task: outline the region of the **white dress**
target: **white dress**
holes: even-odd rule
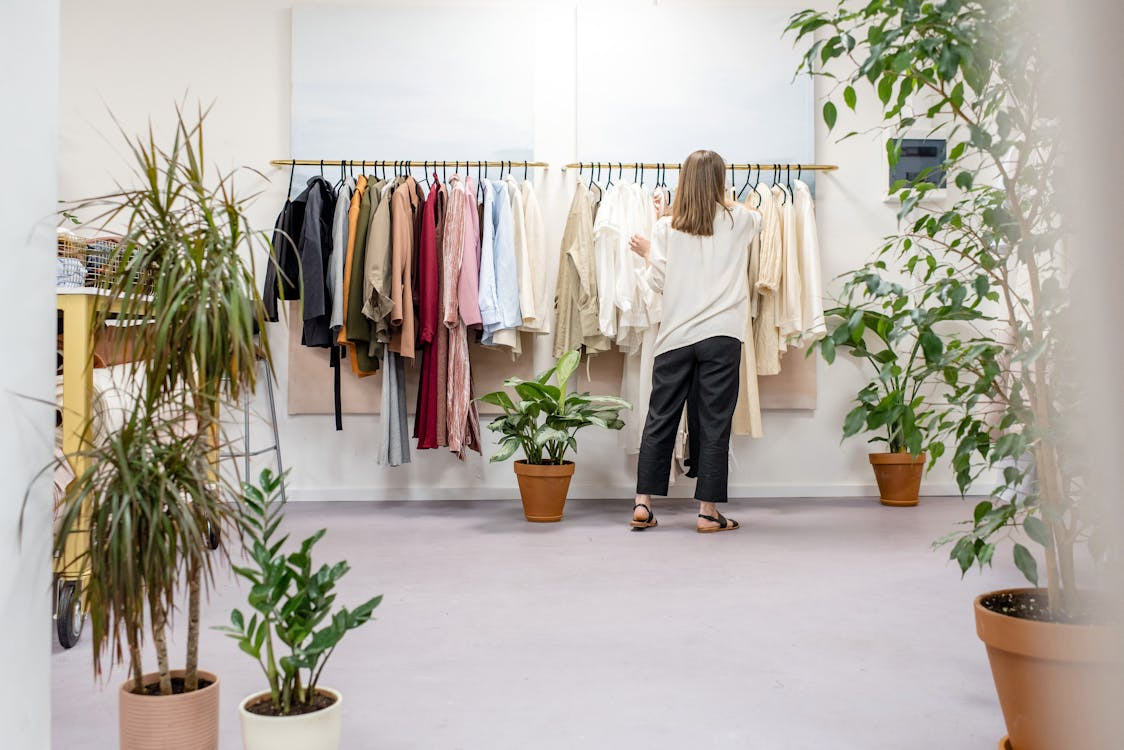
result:
[[[616,276],[621,247],[621,225],[623,220],[620,189],[613,188],[604,192],[594,221],[594,261],[598,292],[598,325],[601,333],[614,341],[617,333],[617,310],[615,302]]]
[[[781,186],[773,186],[774,198],[780,203],[781,223],[782,273],[781,277],[777,323],[779,338],[779,352],[787,351],[789,340],[799,335],[803,329],[803,313],[801,297],[802,282],[800,276],[799,259],[797,243],[796,220],[793,197]]]
[[[807,184],[797,179],[794,184],[794,202],[795,224],[801,286],[802,329],[798,336],[796,344],[806,345],[821,339],[827,332],[823,304],[823,285],[820,255],[813,197]]]
[[[535,190],[530,180],[524,180],[520,186],[522,199],[526,241],[525,266],[531,282],[530,307],[523,309],[523,325],[520,330],[535,333],[547,333],[551,331],[550,318],[553,307],[553,301],[548,282],[548,260],[545,227]],[[521,284],[526,283],[525,277],[521,275]],[[523,298],[521,288],[521,307]]]
[[[779,209],[768,186],[760,184],[756,187],[762,223],[756,277],[754,281],[754,289],[757,299],[757,314],[753,321],[757,375],[774,375],[780,373],[779,333],[777,327],[778,300],[782,271],[782,256]]]

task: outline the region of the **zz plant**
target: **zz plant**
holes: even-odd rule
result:
[[[1040,52],[1042,36],[1050,31],[1033,24],[1031,0],[923,2],[919,0],[842,1],[830,10],[804,10],[792,16],[788,29],[799,39],[814,36],[800,67],[834,84],[822,109],[827,127],[835,127],[841,104],[855,110],[860,91],[876,95],[888,131],[887,156],[892,165],[901,157],[901,136],[914,127],[932,128],[948,139],[948,157],[941,167],[960,191],[950,207],[932,206],[924,199],[938,186],[930,170],[893,187],[901,201],[900,233],[888,238],[867,276],[881,288],[900,268],[923,275],[898,312],[921,317],[934,305],[951,303],[994,312],[995,320],[971,333],[938,332],[925,353],[928,365],[945,374],[947,415],[936,428],[949,445],[952,465],[962,493],[985,472],[999,477],[996,491],[976,505],[964,529],[950,536],[951,555],[963,571],[990,563],[999,543],[1019,531],[1039,546],[1052,617],[1065,621],[1080,608],[1075,546],[1086,543],[1095,560],[1103,563],[1110,551],[1097,499],[1084,492],[1085,479],[1074,450],[1075,365],[1067,360],[1066,329],[1071,259],[1057,185],[1064,165],[1056,116],[1041,93],[1047,69]],[[1014,562],[1032,584],[1041,582],[1037,557],[1019,540],[1013,544]]]
[[[618,397],[591,395],[587,392],[567,392],[568,382],[580,363],[580,353],[574,349],[563,354],[553,366],[531,381],[514,378],[505,380],[503,385],[514,390],[519,400],[513,400],[506,391],[500,390],[481,396],[480,401],[500,407],[504,413],[489,424],[488,429],[500,433],[500,450],[489,460],[496,462],[506,460],[521,448],[528,464],[563,465],[567,451],[577,450],[576,432],[591,425],[616,431],[624,427],[624,422],[619,416],[621,409],[631,409],[631,403]]]
[[[288,535],[277,535],[283,519],[283,501],[279,501],[279,490],[284,479],[267,469],[262,471],[257,485],[244,483],[240,524],[251,563],[232,569],[249,583],[248,614],[237,608],[231,612],[231,625],[218,628],[236,641],[240,649],[257,661],[268,683],[272,713],[283,716],[313,710],[318,684],[325,666],[344,635],[368,622],[383,596],[374,597],[352,609],[336,606],[336,586],[349,569],[347,561],[314,566],[312,550],[327,532],[323,528],[301,542],[295,551],[284,552]]]

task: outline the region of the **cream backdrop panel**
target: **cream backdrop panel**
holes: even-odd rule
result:
[[[517,40],[531,37],[534,15],[526,6],[469,4],[439,7],[421,4],[384,4],[376,6],[298,6],[293,9],[291,72],[291,154],[296,158],[347,160],[533,160],[533,103],[534,77],[531,65],[508,65],[487,50],[477,30],[486,28],[489,39]],[[333,413],[333,386],[328,351],[299,346],[299,326],[289,326],[289,377],[296,386],[288,390],[289,415]],[[514,359],[507,353],[473,345],[470,352],[476,393],[498,389],[506,376],[531,377],[534,369],[530,356]],[[341,375],[341,404],[345,414],[377,414],[381,396],[381,374],[357,379],[345,360]],[[412,414],[415,405],[420,359],[406,364],[407,403]],[[306,167],[295,170],[294,195],[318,169]],[[364,50],[362,55],[341,57],[333,50]],[[337,168],[324,171],[331,181],[339,177]]]

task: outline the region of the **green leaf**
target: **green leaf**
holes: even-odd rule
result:
[[[825,360],[828,364],[832,364],[835,359],[836,345],[832,337],[826,337],[820,341],[820,350]]]
[[[971,189],[973,184],[973,176],[971,172],[963,171],[956,174],[955,183],[961,189],[966,191]]]
[[[887,72],[879,81],[877,87],[877,91],[879,98],[884,105],[889,103],[892,94],[895,77],[891,74]]]
[[[1047,524],[1040,519],[1034,516],[1029,516],[1024,519],[1023,526],[1027,534],[1032,540],[1046,548],[1051,548],[1053,545],[1052,535]]]
[[[515,407],[507,393],[503,391],[496,391],[484,395],[479,398],[480,401],[503,408],[507,412],[515,411]]]
[[[557,361],[555,377],[560,391],[564,394],[569,379],[580,363],[580,352],[577,350],[571,350],[564,353]]]
[[[1038,577],[1036,560],[1026,547],[1021,544],[1015,544],[1013,554],[1015,564],[1029,582],[1036,586],[1038,585]]]
[[[889,139],[886,145],[887,155],[890,167],[895,167],[900,160],[902,144],[900,139]]]
[[[843,96],[846,106],[853,111],[856,109],[857,95],[853,86],[849,85],[844,88]]]
[[[864,427],[866,420],[866,407],[861,405],[851,410],[846,417],[843,430],[845,438],[852,436],[860,432]]]
[[[943,343],[939,337],[930,329],[925,329],[921,334],[919,339],[926,361],[932,365],[939,365],[943,349]]]
[[[506,460],[512,456],[518,448],[520,444],[518,438],[508,438],[503,441],[499,450],[490,458],[490,462],[500,462]]]
[[[985,299],[990,287],[989,279],[986,275],[980,274],[973,281],[974,288],[978,296]]]
[[[950,553],[952,559],[956,560],[963,574],[969,570],[975,558],[974,541],[972,537],[964,536],[954,546]]]
[[[949,96],[951,103],[958,108],[962,107],[964,102],[964,83],[961,81],[954,86]]]
[[[974,509],[974,519],[977,526],[982,520],[993,508],[993,504],[989,501],[984,500],[978,503]]]
[[[826,101],[823,107],[823,118],[829,130],[831,130],[835,125],[837,117],[837,109],[835,104],[830,101]]]
[[[606,408],[632,409],[632,403],[625,399],[614,396],[589,396],[588,403],[595,406],[598,410],[602,410]]]

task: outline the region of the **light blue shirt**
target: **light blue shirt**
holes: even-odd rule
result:
[[[482,343],[492,345],[495,332],[519,327],[522,323],[516,255],[514,243],[514,221],[507,184],[501,181],[490,182],[494,194],[491,207],[491,222],[486,221],[488,216],[487,193],[485,206],[486,224],[492,224],[492,288],[489,300],[490,310],[485,312],[483,298],[481,304],[481,310],[484,327]],[[482,268],[484,262],[482,253]],[[483,293],[483,280],[481,287]]]
[[[482,232],[478,292],[478,300],[483,330],[482,343],[491,344],[491,332],[495,330],[500,318],[495,271],[495,192],[492,181],[482,180],[480,184],[483,192]]]

